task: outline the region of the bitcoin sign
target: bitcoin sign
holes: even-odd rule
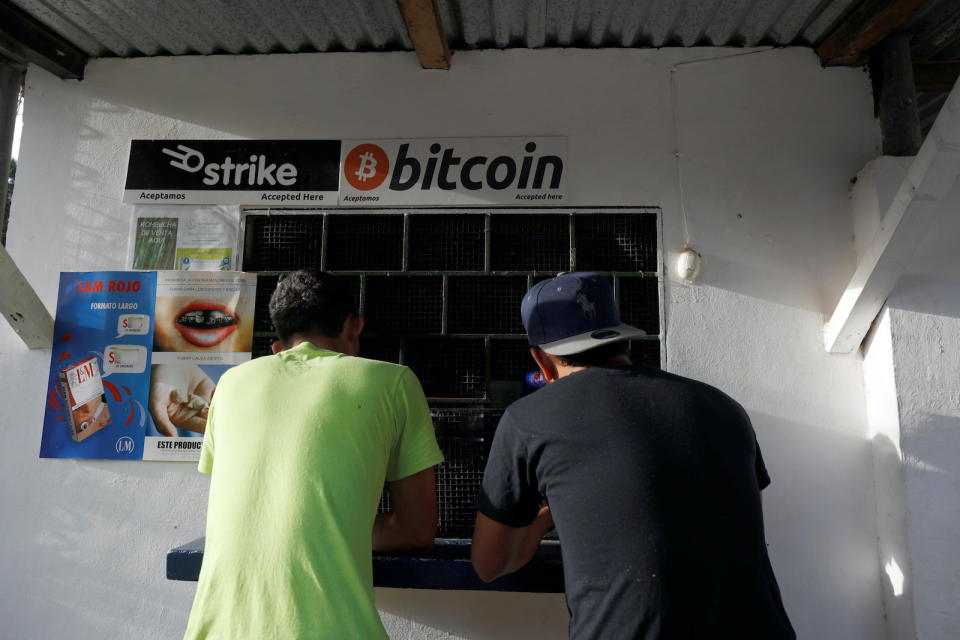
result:
[[[342,146],[344,153],[341,163],[340,205],[392,205],[442,205],[471,206],[496,205],[530,206],[563,204],[567,201],[565,184],[566,138],[511,137],[507,138],[464,138],[366,141],[346,139]]]

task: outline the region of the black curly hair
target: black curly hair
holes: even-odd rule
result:
[[[305,269],[290,273],[279,282],[269,301],[269,314],[280,341],[285,347],[289,347],[291,339],[296,334],[319,333],[328,337],[339,337],[347,317],[357,312],[352,296],[342,279],[316,269]]]

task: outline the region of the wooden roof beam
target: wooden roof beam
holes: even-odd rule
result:
[[[451,56],[438,10],[437,0],[401,0],[402,11],[409,34],[422,67],[426,69],[436,69],[449,70]]]
[[[929,0],[865,0],[815,49],[824,65],[859,65],[866,62],[866,53],[893,32],[917,12]]]
[[[31,63],[41,67],[62,79],[82,79],[85,66],[89,58],[87,54],[70,42],[44,25],[8,0],[0,0],[0,55],[20,63]]]

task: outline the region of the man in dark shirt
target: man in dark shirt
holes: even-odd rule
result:
[[[620,322],[609,281],[599,274],[571,273],[535,285],[524,297],[521,311],[533,355],[549,385],[509,406],[498,427],[482,483],[472,550],[473,564],[481,578],[488,581],[518,569],[530,560],[544,534],[556,526],[562,547],[571,639],[691,640],[696,639],[778,640],[795,638],[768,558],[764,536],[760,491],[770,483],[748,416],[739,404],[712,386],[653,369],[630,365],[628,340],[644,332]]]

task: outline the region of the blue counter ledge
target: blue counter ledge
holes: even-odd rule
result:
[[[399,553],[375,553],[373,559],[373,577],[375,586],[396,588],[561,593],[564,589],[563,573],[559,543],[544,541],[533,560],[521,570],[489,583],[484,583],[476,576],[469,559],[469,540],[451,539],[437,539],[433,549],[425,552]],[[167,578],[171,580],[197,581],[203,556],[204,538],[199,539],[170,550],[167,555]]]

